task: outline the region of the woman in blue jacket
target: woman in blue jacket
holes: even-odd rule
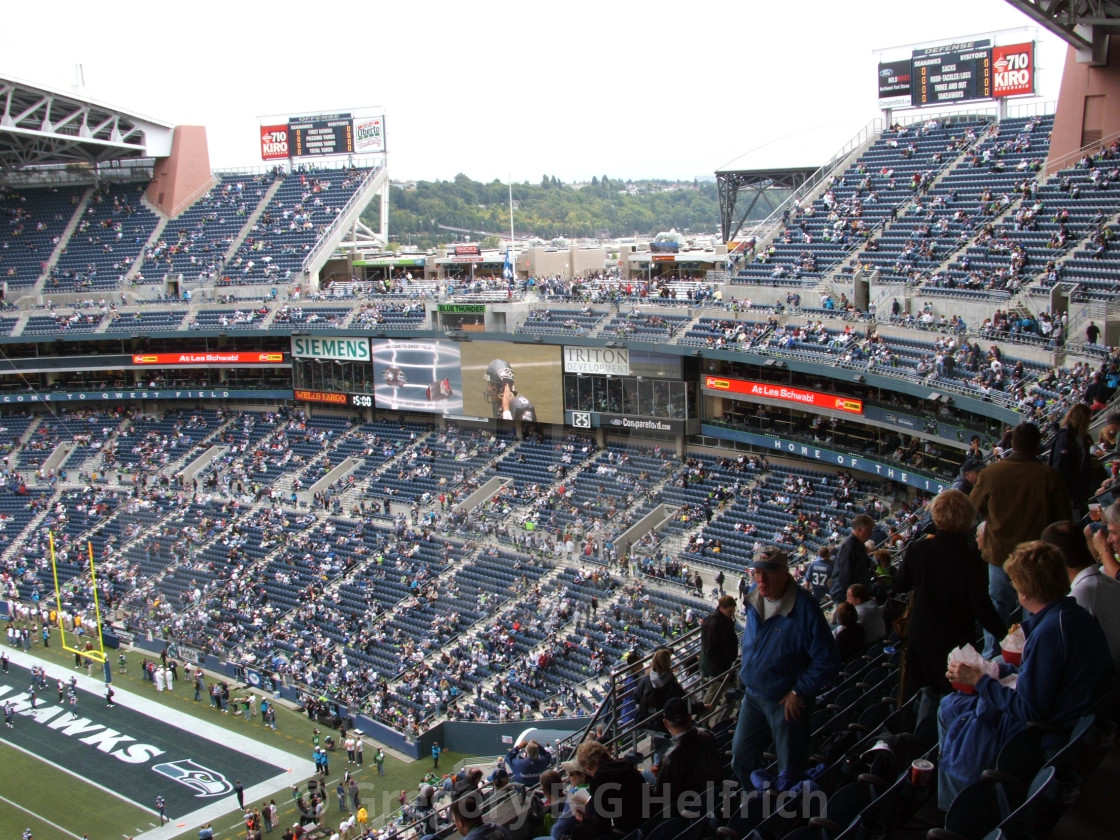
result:
[[[952,693],[941,701],[938,718],[941,758],[938,770],[938,806],[946,811],[958,792],[993,765],[1000,749],[1009,738],[1024,729],[1029,721],[1046,721],[1069,731],[1108,687],[1113,669],[1105,637],[1097,621],[1068,595],[1070,583],[1059,549],[1039,540],[1019,544],[1003,566],[1028,617],[1021,625],[1026,639],[1015,688],[1005,686],[973,665],[954,663],[945,675],[951,683],[975,687],[975,694]],[[1010,665],[1000,665],[1001,678],[1015,671]]]

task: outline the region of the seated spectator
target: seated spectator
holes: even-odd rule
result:
[[[837,625],[834,633],[840,653],[841,659],[845,661],[859,652],[865,644],[864,635],[864,629],[859,625],[856,608],[848,602],[842,602],[837,606],[833,617]]]
[[[1015,688],[1005,686],[975,665],[957,662],[948,667],[947,678],[953,684],[974,687],[974,694],[956,692],[941,700],[938,718],[941,758],[938,768],[938,806],[946,811],[958,793],[993,765],[999,751],[1009,738],[1025,729],[1029,721],[1044,721],[1069,732],[1079,718],[1107,691],[1113,670],[1106,640],[1098,622],[1069,596],[1070,586],[1061,551],[1046,542],[1032,541],[1020,544],[1007,559],[1004,568],[1028,617],[1021,625],[1026,638]],[[1000,677],[1014,673],[1014,666],[1000,665]],[[1061,736],[1054,736],[1052,747],[1061,743]]]
[[[886,634],[885,623],[879,605],[871,595],[868,587],[863,584],[854,584],[848,588],[846,595],[847,603],[854,607],[858,617],[858,622],[863,631],[865,645],[884,638]]]
[[[1117,447],[1118,433],[1120,433],[1120,412],[1112,412],[1107,417],[1105,424],[1100,430],[1098,434],[1098,447],[1096,452],[1097,456],[1115,452]]]
[[[654,789],[656,797],[668,799],[669,816],[689,816],[680,809],[689,810],[689,803],[706,801],[706,792],[717,787],[724,780],[723,763],[717,742],[709,731],[695,727],[686,700],[674,697],[665,704],[662,718],[664,726],[672,738],[672,744],[659,765]],[[689,796],[682,802],[683,794],[697,794],[696,798]],[[699,806],[691,805],[692,810]]]
[[[580,793],[586,794],[590,777],[577,758],[562,763],[561,767],[568,776],[569,785],[563,800],[563,805],[552,826],[550,833],[552,840],[563,840],[571,835],[577,823],[583,817],[582,805],[576,804],[583,798],[576,795]],[[545,774],[542,774],[542,785]],[[576,810],[580,810],[578,817]]]
[[[554,769],[547,769],[539,776],[540,792],[544,809],[544,822],[541,827],[542,836],[551,836],[552,830],[568,807],[566,792],[560,772]]]
[[[590,777],[588,792],[590,796],[584,816],[573,832],[573,840],[593,840],[613,832],[623,836],[638,828],[644,821],[644,808],[648,803],[648,788],[642,775],[629,760],[612,758],[607,748],[597,741],[585,740],[577,750],[577,759]]]
[[[469,782],[455,786],[453,798],[449,809],[452,821],[456,829],[466,840],[513,840],[509,831],[502,826],[484,821],[484,799],[479,790]]]

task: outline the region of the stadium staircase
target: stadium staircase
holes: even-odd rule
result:
[[[46,283],[82,219],[96,188],[89,187],[79,200],[57,244],[52,251],[43,267],[42,272],[35,283],[32,292],[39,295],[43,294]]]
[[[891,220],[886,220],[876,227],[873,236],[869,238],[858,248],[853,249],[846,257],[823,272],[816,290],[822,297],[826,294],[838,297],[837,282],[846,283],[861,264],[867,244],[878,240],[891,229],[895,222]],[[969,154],[982,145],[998,128],[998,124],[993,123],[980,134],[972,144],[960,150],[944,165],[939,169],[927,188],[922,194],[932,193],[963,165]],[[913,193],[895,205],[899,216],[905,216],[908,207],[915,197]],[[913,296],[915,289],[908,284],[904,286],[908,297]],[[947,262],[957,248],[945,255],[942,263]]]
[[[581,630],[582,614],[577,609],[570,620],[553,631],[551,636],[529,650],[522,658],[536,660],[542,654],[552,649],[558,640],[565,639]],[[568,687],[578,700],[579,708],[571,711],[582,713],[586,711],[592,694],[590,690],[598,687],[603,679],[597,675],[591,675],[581,683],[571,683]],[[498,693],[502,683],[508,676],[508,669],[498,672],[481,683],[476,696],[486,696],[490,693]],[[537,582],[543,592],[557,585],[565,569],[566,564],[560,564]],[[568,698],[561,692],[555,692],[542,700],[542,705],[549,703],[555,698],[559,698],[566,708],[569,706]],[[472,631],[472,635],[483,631],[494,622],[492,617],[488,620],[481,621]],[[606,611],[610,611],[611,603],[601,603],[600,608]]]
[[[800,201],[801,206],[811,205],[830,188],[829,180],[833,175],[847,171],[876,142],[883,130],[882,120],[877,118],[870,122],[846,144],[804,184],[796,190],[764,220],[754,227],[743,239],[756,238],[755,253],[763,253],[785,227],[782,221],[782,214],[793,207],[795,201]]]
[[[335,454],[329,452],[315,456],[297,470],[285,474],[273,484],[272,490],[279,490],[284,498],[289,499],[297,481],[301,482],[299,493],[309,492],[323,476],[312,481],[303,482],[310,469],[318,465],[321,459]],[[352,499],[360,502],[360,493],[353,492],[368,482],[359,482],[334,498],[338,498],[343,504],[343,511],[349,511],[350,507],[347,503]],[[332,441],[332,449],[336,449],[345,441],[366,434],[361,425],[356,425]],[[380,466],[378,470],[399,458],[409,448],[405,449]],[[301,506],[306,506],[307,502],[301,502]],[[353,468],[360,468],[360,463]],[[333,466],[340,465],[341,461]]]
[[[248,216],[243,226],[223,255],[223,262],[226,266],[231,262],[246,239],[249,235],[284,182],[284,178],[277,178],[268,187],[252,212]]]
[[[6,561],[12,559],[18,554],[22,555],[26,548],[26,543],[42,524],[44,519],[50,514],[51,505],[47,504],[32,518],[7,548],[0,555],[0,561]]]
[[[1112,316],[1120,314],[1120,302],[1116,299],[1104,301],[1094,299],[1074,302],[1073,297],[1078,287],[1077,279],[1064,279],[1062,268],[1069,261],[1080,258],[1079,249],[1076,245],[1068,248],[1055,262],[1059,272],[1058,284],[1068,287],[1070,298],[1067,327],[1067,341],[1080,341],[1090,321],[1102,321]],[[1038,276],[1033,284],[1025,284],[1013,298],[1014,303],[1022,302],[1028,309],[1032,309],[1027,302],[1032,295],[1033,287],[1038,285]],[[1120,222],[1120,214],[1114,214],[1104,220],[1103,225],[1106,226]],[[1081,245],[1085,244],[1084,236],[1077,244]],[[1043,299],[1049,304],[1049,296]]]
[[[409,458],[412,454],[420,451],[426,443],[432,439],[433,433],[417,436],[417,439],[383,462],[365,478],[356,482],[333,498],[338,498],[344,515],[371,498],[370,485],[377,480],[378,476],[393,467],[398,467]]]
[[[1068,312],[1067,341],[1072,342],[1081,341],[1090,321],[1097,322],[1098,326],[1103,327],[1105,320],[1120,317],[1120,300],[1115,299],[1107,301],[1095,300],[1072,302]]]
[[[383,166],[369,172],[326,230],[322,232],[303,262],[302,269],[306,277],[315,276],[323,267],[358,219],[373,195],[385,187],[388,181],[388,172]]]
[[[137,278],[141,276],[142,269],[146,253],[156,246],[168,224],[169,218],[157,207],[149,201],[145,193],[141,198],[141,204],[154,214],[158,220],[150,235],[142,247],[137,257],[123,278],[126,284],[134,285]]]

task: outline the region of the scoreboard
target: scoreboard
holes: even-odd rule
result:
[[[985,40],[936,48],[915,54],[912,59],[911,87],[912,105],[917,106],[929,104],[951,103],[991,97],[991,54],[990,41]]]
[[[350,113],[333,113],[311,116],[289,117],[286,123],[261,125],[259,132],[262,160],[313,158],[340,155],[354,155],[380,154],[385,152],[385,122],[383,116],[355,116]]]
[[[917,107],[1034,94],[1034,43],[993,46],[989,38],[914,50],[909,58],[899,58],[891,62],[881,61],[878,65],[878,95],[880,108]]]
[[[315,157],[331,155],[352,154],[354,150],[353,118],[349,113],[289,122],[288,127],[289,145],[292,157]]]

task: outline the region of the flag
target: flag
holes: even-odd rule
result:
[[[512,281],[515,276],[514,268],[511,259],[510,249],[507,247],[502,273],[503,278],[507,281]]]

